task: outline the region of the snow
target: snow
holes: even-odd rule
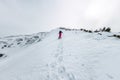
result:
[[[25,44],[28,46],[21,46],[16,48],[17,44],[13,49],[13,47],[8,49],[0,50],[0,51],[4,53],[8,56],[4,58],[0,58],[0,80],[120,80],[120,63],[120,53],[119,49],[120,47],[120,40],[116,38],[112,37],[107,37],[109,36],[113,34],[114,33],[101,32],[102,36],[97,33],[88,33],[80,31],[67,31],[63,30],[63,38],[59,40],[58,39],[58,33],[59,29],[55,29],[48,33],[45,38],[41,41],[30,44],[31,45]]]

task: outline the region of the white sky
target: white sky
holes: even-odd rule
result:
[[[0,36],[16,35],[21,34],[28,34],[35,33],[43,31],[48,31],[57,27],[61,27],[78,28],[83,28],[92,29],[100,27],[105,27],[103,26],[111,27],[113,31],[120,31],[120,15],[119,17],[120,11],[120,0],[0,0]]]

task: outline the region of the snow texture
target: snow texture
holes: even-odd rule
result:
[[[58,39],[58,36],[59,28],[48,33],[42,33],[26,36],[18,36],[2,38],[0,40],[0,45],[1,49],[0,50],[0,54],[4,54],[4,55],[0,57],[0,80],[120,80],[120,49],[120,40],[116,38],[111,37],[107,37],[114,34],[112,33],[102,32],[98,34],[99,33],[88,33],[81,31],[74,31],[76,30],[67,31],[63,29],[63,35],[62,39]],[[101,34],[103,35],[98,35]]]

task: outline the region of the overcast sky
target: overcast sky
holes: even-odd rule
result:
[[[120,0],[0,0],[0,36],[16,35],[21,34],[28,34],[35,33],[43,31],[48,31],[57,27],[80,28],[83,28],[92,29],[107,26],[107,27],[111,27],[113,31],[119,31],[120,33]]]

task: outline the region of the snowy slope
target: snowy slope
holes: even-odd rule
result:
[[[52,31],[40,42],[35,44],[31,44],[31,46],[19,48],[11,49],[6,52],[6,54],[11,54],[10,56],[0,60],[0,80],[120,80],[120,63],[120,50],[119,52],[120,44],[120,40],[116,38],[111,37],[107,37],[113,34],[111,33],[101,32],[102,36],[97,33],[88,33],[80,31],[67,31],[63,30],[63,38],[60,40],[57,39],[58,35],[58,29],[57,29]],[[17,54],[18,55],[13,55],[13,54]]]
[[[40,33],[29,35],[25,35],[13,36],[9,36],[2,38],[0,38],[0,54],[5,54],[3,55],[8,57],[12,54],[9,53],[15,53],[15,51],[19,51],[17,52],[21,51],[18,49],[23,48],[24,48],[37,43],[40,42],[47,36],[48,32],[40,32]],[[13,57],[13,54],[12,55]]]
[[[25,35],[14,36],[10,36],[2,38],[0,38],[0,49],[9,48],[11,48],[19,46],[25,46],[29,44],[33,44],[32,43],[41,41],[47,34],[47,32],[40,32],[40,33],[29,35],[27,35],[23,36]]]

